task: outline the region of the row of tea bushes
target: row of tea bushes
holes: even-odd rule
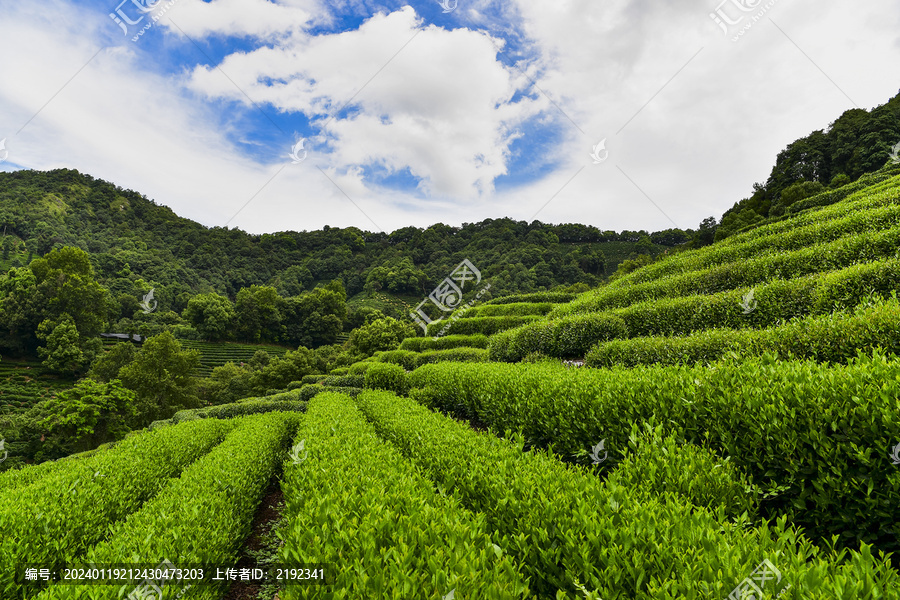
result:
[[[537,292],[522,294],[516,294],[492,299],[484,303],[487,305],[497,305],[517,303],[546,303],[559,304],[569,302],[578,296],[578,293],[558,292],[551,292]]]
[[[900,357],[900,303],[895,298],[888,300],[877,299],[852,310],[797,319],[783,325],[766,329],[712,329],[700,331],[686,336],[665,336],[645,337],[599,342],[585,357],[586,366],[598,368],[615,366],[660,365],[689,364],[719,360],[731,353],[738,353],[744,356],[757,356],[769,352],[785,357],[844,363],[855,357],[859,352],[870,353],[877,348]]]
[[[418,352],[422,352],[430,350],[443,350],[461,347],[480,348],[487,348],[489,338],[483,334],[475,334],[473,335],[447,335],[436,339],[429,337],[421,337],[407,338],[402,341],[399,347],[400,350],[404,350]]]
[[[900,287],[900,259],[894,258],[855,265],[844,269],[791,280],[776,280],[753,289],[753,308],[748,312],[746,302],[751,289],[744,288],[714,294],[667,298],[643,302],[621,309],[540,321],[507,331],[492,337],[489,344],[489,356],[496,361],[516,361],[533,351],[557,358],[580,358],[595,344],[615,339],[657,336],[676,336],[709,329],[721,328],[770,327],[797,317],[826,314],[835,310],[850,309],[873,297],[888,298]]]
[[[489,360],[488,350],[480,348],[457,347],[444,350],[438,350],[419,352],[404,350],[383,351],[377,357],[377,362],[396,364],[401,366],[408,370],[413,370],[421,365],[442,362],[484,362]]]
[[[471,510],[484,513],[502,551],[516,560],[539,598],[575,598],[577,581],[605,600],[671,600],[689,598],[724,598],[765,559],[772,561],[785,576],[781,586],[791,586],[782,597],[786,600],[813,597],[831,600],[855,598],[888,599],[897,595],[899,576],[884,559],[875,559],[866,545],[849,555],[824,553],[782,520],[754,529],[744,517],[731,521],[670,494],[652,499],[614,481],[605,482],[583,467],[568,465],[541,451],[523,452],[524,440],[520,435],[511,440],[474,432],[469,426],[433,412],[408,399],[385,392],[364,392],[355,400],[381,437],[391,442],[441,488]]]
[[[19,598],[23,590],[13,571],[28,564],[56,567],[63,563],[71,563],[89,548],[105,538],[110,527],[138,509],[162,490],[189,465],[212,449],[234,428],[234,422],[210,419],[194,421],[126,438],[111,449],[68,464],[65,469],[54,470],[32,483],[0,494],[0,540],[0,598]]]
[[[761,504],[763,517],[787,516],[818,540],[837,535],[848,545],[859,539],[889,551],[900,550],[893,528],[900,520],[900,469],[891,463],[890,449],[900,442],[900,361],[877,355],[855,359],[846,365],[832,366],[800,361],[784,362],[769,356],[691,367],[639,367],[632,369],[569,369],[553,364],[483,364],[427,365],[406,376],[410,395],[427,406],[482,423],[496,431],[520,431],[531,446],[552,448],[561,455],[579,455],[604,438],[608,448],[624,448],[633,423],[665,423],[668,432],[729,458],[770,495]]]
[[[478,334],[489,335],[541,319],[539,315],[526,315],[524,316],[504,316],[461,318],[451,317],[428,325],[427,335],[433,337],[439,337],[444,330],[450,331],[455,335],[474,335]]]
[[[880,230],[880,223],[875,225],[876,230],[865,234],[848,236],[828,243],[814,245],[786,253],[771,252],[708,268],[679,274],[625,287],[602,287],[572,303],[558,307],[552,314],[552,318],[581,313],[587,313],[624,307],[643,301],[699,294],[709,294],[769,282],[775,279],[787,280],[827,271],[835,271],[855,264],[896,256],[900,243],[900,206],[896,206],[892,229]]]
[[[299,425],[301,415],[294,413],[268,413],[235,419],[232,430],[220,445],[186,469],[160,493],[125,520],[117,522],[108,533],[108,538],[90,550],[84,560],[85,564],[119,564],[132,560],[152,566],[168,559],[176,566],[233,567],[250,531],[254,515],[266,489],[285,457],[288,445]],[[132,592],[115,585],[53,585],[41,593],[36,600],[116,600]],[[221,598],[222,588],[207,582],[188,590],[188,598]],[[173,582],[166,586],[166,598],[173,598],[187,583]]]
[[[326,393],[313,399],[296,438],[305,444],[300,460],[286,463],[284,485],[286,527],[281,535],[284,541],[279,561],[286,566],[325,564],[334,569],[333,586],[288,586],[280,596],[283,600],[305,599],[416,598],[439,600],[446,598],[490,600],[527,598],[527,587],[513,560],[493,543],[484,516],[465,510],[452,496],[436,493],[432,483],[396,450],[378,438],[349,397]]]
[[[876,220],[883,223],[885,217],[895,214],[900,200],[900,177],[895,177],[884,184],[863,190],[839,204],[808,214],[793,217],[787,220],[758,227],[748,232],[733,236],[715,244],[685,253],[681,253],[628,274],[608,285],[610,289],[629,286],[684,272],[697,271],[717,265],[755,257],[766,252],[788,252],[818,244],[827,243],[848,235],[861,234],[871,231]]]

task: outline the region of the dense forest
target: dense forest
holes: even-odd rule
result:
[[[0,225],[5,233],[3,244],[5,267],[18,266],[61,246],[77,247],[89,253],[100,282],[109,287],[119,301],[121,316],[130,316],[137,307],[135,297],[153,288],[161,310],[184,311],[191,295],[214,292],[236,299],[239,290],[256,285],[273,286],[281,296],[293,296],[338,279],[350,297],[380,293],[413,297],[428,293],[459,262],[468,257],[491,280],[493,295],[542,291],[561,285],[580,283],[593,287],[632,254],[657,254],[690,240],[694,232],[673,230],[650,234],[645,231],[612,232],[581,224],[553,225],[496,218],[455,228],[439,223],[425,229],[407,227],[388,233],[326,227],[322,230],[251,235],[239,229],[209,228],[179,216],[139,194],[74,171],[65,169],[48,172],[24,171],[0,174]]]

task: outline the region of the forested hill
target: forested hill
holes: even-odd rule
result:
[[[191,296],[212,291],[234,298],[239,290],[253,285],[272,285],[282,296],[292,296],[339,278],[352,302],[378,293],[382,298],[381,308],[390,307],[391,298],[405,298],[406,304],[427,293],[466,257],[491,281],[491,296],[533,292],[578,284],[584,289],[596,286],[628,259],[642,258],[625,266],[627,271],[670,249],[704,246],[741,230],[803,209],[804,200],[828,188],[837,189],[884,165],[893,146],[900,140],[900,94],[872,111],[856,109],[847,111],[825,131],[817,131],[792,143],[779,154],[766,184],[755,184],[753,196],[735,204],[719,222],[714,216],[703,221],[696,230],[606,232],[595,226],[492,219],[459,227],[437,224],[424,229],[409,226],[390,233],[374,233],[351,227],[251,235],[239,229],[209,228],[182,217],[138,193],[69,169],[45,172],[23,171],[0,174],[0,226],[3,230],[1,272],[62,246],[76,246],[90,253],[100,283],[121,291],[153,286],[160,304],[180,312]]]
[[[274,286],[282,295],[296,295],[321,283],[341,279],[350,297],[365,290],[401,296],[425,295],[464,258],[470,259],[492,283],[492,295],[529,292],[582,282],[593,287],[630,255],[662,253],[665,249],[688,241],[693,233],[678,230],[649,234],[645,231],[617,233],[579,224],[556,225],[500,219],[454,227],[438,224],[425,229],[409,227],[389,233],[374,233],[351,227],[255,235],[236,229],[203,227],[136,193],[70,169],[46,172],[24,171],[0,174],[0,227],[5,231],[3,271],[61,246],[75,246],[89,252],[100,282],[108,286],[118,279],[141,279],[155,287],[160,304],[181,310],[189,295],[214,291],[234,298],[240,289],[256,284]]]

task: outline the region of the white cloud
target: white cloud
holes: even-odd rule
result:
[[[506,161],[512,128],[540,110],[543,103],[525,99],[511,104],[510,99],[523,81],[495,59],[496,48],[485,34],[465,29],[449,31],[432,25],[423,28],[412,7],[391,13],[374,15],[357,30],[313,37],[298,32],[277,48],[264,47],[252,52],[228,55],[219,66],[231,80],[222,77],[216,68],[197,67],[192,74],[191,88],[208,96],[269,103],[284,112],[302,112],[327,127],[319,142],[330,145],[330,164],[339,169],[375,165],[393,173],[407,169],[422,182],[422,191],[433,196],[479,197],[492,192],[494,179],[506,173]],[[347,103],[359,112],[349,117],[329,118]]]
[[[824,127],[853,105],[836,86],[866,109],[884,102],[897,92],[896,64],[900,64],[900,9],[888,0],[875,0],[850,10],[840,5],[800,5],[782,0],[736,44],[727,40],[707,16],[718,2],[568,1],[554,3],[469,1],[443,20],[428,24],[410,8],[383,10],[355,30],[310,36],[309,26],[336,23],[343,9],[359,14],[368,4],[363,2],[178,0],[168,16],[201,45],[210,37],[239,36],[257,49],[228,54],[217,69],[191,68],[184,75],[167,65],[185,60],[204,61],[173,27],[157,60],[138,45],[124,41],[104,9],[94,13],[64,0],[41,3],[0,4],[0,34],[8,51],[0,66],[0,139],[6,136],[10,157],[3,167],[74,168],[141,192],[181,214],[209,225],[222,225],[253,196],[253,200],[232,223],[253,232],[354,225],[374,229],[364,212],[385,229],[442,222],[456,224],[506,216],[527,220],[546,203],[537,218],[549,222],[586,222],[605,229],[662,229],[672,226],[635,184],[682,227],[695,227],[703,217],[721,214],[767,176],[777,153],[794,139]],[[300,165],[266,164],[247,155],[248,142],[256,147],[279,133],[249,131],[245,115],[254,110],[229,78],[260,105],[312,115],[320,125],[351,96],[356,110],[329,124],[324,135],[309,142],[310,157]],[[497,177],[508,171],[510,141],[532,119],[552,124],[560,138],[555,145],[532,145],[526,136],[522,153],[535,165],[557,165],[539,181],[498,193],[490,191]],[[528,59],[521,64],[566,116],[535,90],[475,26],[514,41]],[[382,172],[410,172],[424,181],[419,195],[381,189],[368,175],[373,168]],[[590,148],[606,136],[611,158],[601,165],[591,165]],[[79,70],[109,39],[122,46],[104,49],[79,74]],[[377,72],[418,29],[420,33],[381,72]],[[288,160],[289,140],[269,153]],[[49,100],[49,104],[19,134],[15,133]],[[678,76],[672,78],[701,47],[702,51]],[[530,94],[512,101],[518,89]]]

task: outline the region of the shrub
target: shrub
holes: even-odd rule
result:
[[[545,302],[559,304],[569,302],[579,295],[575,293],[557,292],[537,292],[535,293],[510,295],[505,297],[495,298],[484,303],[487,305],[497,305],[528,302],[536,303]]]
[[[350,366],[348,370],[348,374],[353,375],[364,375],[366,371],[370,366],[370,363],[364,362],[357,362]]]
[[[177,561],[174,567],[207,565],[213,560],[219,565],[235,565],[257,509],[265,491],[285,456],[287,445],[299,424],[299,415],[271,413],[242,418],[220,445],[194,463],[130,518],[116,523],[108,533],[108,539],[91,548],[86,557],[86,563],[110,564],[128,557],[152,557]],[[54,585],[38,596],[39,600],[115,599],[121,597],[118,585]],[[212,597],[222,587],[211,579],[193,586],[192,597]]]
[[[507,316],[460,318],[454,321],[454,317],[430,324],[428,330],[428,336],[436,336],[447,328],[456,335],[471,335],[478,334],[489,335],[540,319],[536,314],[526,316]]]
[[[401,344],[399,349],[419,352],[423,352],[429,350],[442,350],[460,347],[487,348],[489,339],[486,335],[480,334],[473,335],[449,335],[440,337],[436,339],[429,337],[406,338]]]
[[[453,589],[456,597],[501,600],[526,597],[527,588],[511,556],[497,554],[485,515],[466,511],[454,497],[436,492],[433,485],[390,444],[380,440],[349,398],[326,393],[315,400],[296,437],[305,442],[305,460],[286,464],[284,482],[286,527],[282,534],[283,544],[279,556],[281,564],[296,565],[315,563],[341,564],[332,583],[344,598],[410,598],[411,590],[437,589],[437,597],[446,597]],[[280,596],[286,600],[327,595],[314,593],[309,587],[289,586]],[[359,576],[364,571],[378,576]]]
[[[424,352],[420,354],[417,366],[424,364],[440,362],[485,362],[489,360],[487,349],[458,347],[444,350],[437,350]]]
[[[508,440],[474,432],[470,427],[389,393],[367,391],[357,397],[357,405],[381,437],[391,442],[441,488],[472,510],[484,513],[495,531],[495,543],[518,562],[536,598],[570,598],[575,591],[574,577],[602,598],[634,598],[638,600],[686,598],[723,598],[766,557],[773,557],[784,576],[783,586],[790,584],[799,594],[815,590],[816,597],[831,598],[872,596],[886,598],[900,578],[885,559],[874,559],[867,545],[847,559],[821,551],[782,519],[755,529],[742,516],[728,522],[724,508],[713,512],[688,503],[671,492],[651,499],[645,491],[622,486],[612,477],[605,482],[585,468],[563,465],[557,458],[542,451],[523,452],[526,440],[519,434]],[[698,472],[712,461],[702,459],[699,465],[684,465],[686,471]],[[666,485],[678,489],[690,484],[681,478]],[[723,478],[716,492],[721,493],[734,485]],[[653,473],[653,462],[644,470]]]
[[[586,365],[592,367],[609,367],[615,365],[631,367],[643,364],[677,365],[719,360],[730,353],[738,352],[745,356],[757,356],[770,352],[782,356],[840,363],[846,363],[860,352],[869,353],[877,348],[900,356],[900,304],[896,299],[886,300],[874,300],[853,310],[796,319],[783,325],[761,330],[743,329],[712,329],[695,332],[687,336],[675,337],[662,336],[615,340],[598,344],[587,354]]]
[[[127,438],[110,450],[68,463],[65,469],[54,470],[26,488],[9,490],[0,495],[0,535],[4,542],[0,547],[0,597],[15,598],[20,596],[22,588],[15,579],[15,567],[27,564],[41,564],[51,568],[73,562],[86,549],[100,542],[107,536],[108,528],[136,511],[163,489],[189,465],[221,441],[234,426],[230,421],[209,420],[168,427]]]
[[[364,374],[352,375],[330,376],[323,381],[323,385],[334,387],[363,387],[365,379]]]
[[[900,519],[900,470],[891,467],[888,451],[900,437],[900,362],[877,356],[856,358],[847,365],[821,365],[813,362],[779,361],[769,356],[719,363],[712,367],[642,367],[631,370],[566,369],[550,365],[444,364],[422,366],[407,377],[410,388],[426,388],[429,406],[476,420],[497,431],[520,431],[533,446],[545,447],[552,443],[555,453],[574,455],[606,438],[609,447],[624,448],[632,423],[667,422],[668,432],[729,458],[769,495],[760,507],[764,518],[786,516],[821,541],[837,534],[844,546],[864,541],[889,552],[898,550],[897,539],[887,531]]]
[[[556,320],[536,322],[492,337],[489,346],[489,356],[491,360],[498,361],[513,362],[521,360],[525,355],[535,352],[555,358],[582,358],[596,342],[628,336],[628,328],[622,318],[613,314],[601,313],[589,315],[576,315]]]
[[[413,370],[418,366],[420,353],[404,350],[382,351],[377,357],[378,362],[388,363],[401,366],[404,370]]]
[[[407,391],[407,375],[405,370],[401,366],[390,364],[374,364],[366,371],[365,378],[365,388],[393,391],[399,394],[405,394]]]

